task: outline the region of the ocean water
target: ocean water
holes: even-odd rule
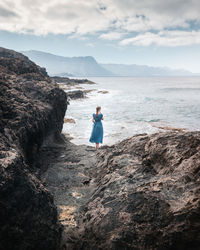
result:
[[[110,145],[118,141],[138,133],[153,133],[159,131],[159,126],[168,126],[181,128],[185,128],[189,130],[200,130],[200,77],[150,77],[146,78],[138,77],[96,77],[88,79],[94,81],[96,85],[80,85],[85,89],[92,89],[94,90],[87,94],[88,98],[77,100],[71,100],[66,113],[66,118],[73,118],[76,124],[65,123],[63,127],[63,132],[68,133],[73,137],[72,141],[76,144],[90,144],[89,139],[92,128],[92,123],[91,118],[97,105],[101,105],[104,118],[103,124],[104,128],[104,144]],[[106,90],[110,93],[105,94],[98,93],[102,90]]]

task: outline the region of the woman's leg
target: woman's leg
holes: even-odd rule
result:
[[[99,143],[96,143],[96,149],[100,148],[99,147]]]

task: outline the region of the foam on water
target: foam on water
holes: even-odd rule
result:
[[[72,100],[66,113],[66,118],[72,118],[77,122],[74,124],[64,123],[63,131],[70,134],[74,139],[71,141],[77,144],[89,144],[89,139],[92,127],[91,117],[94,112],[97,105],[101,105],[104,116],[103,126],[104,124],[104,144],[111,144],[130,136],[140,133],[153,133],[159,130],[154,126],[168,126],[184,128],[192,130],[199,130],[200,126],[200,77],[152,77],[148,78],[112,77],[89,78],[98,84],[95,85],[80,85],[86,89],[97,89],[87,94],[88,98],[79,100]],[[99,90],[106,90],[110,92],[106,94],[98,93]]]

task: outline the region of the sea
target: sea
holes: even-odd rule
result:
[[[146,133],[151,134],[160,131],[164,131],[164,127],[171,128],[182,128],[188,130],[200,130],[200,77],[89,77],[88,79],[96,83],[92,85],[86,84],[78,85],[86,90],[92,90],[87,93],[87,98],[71,100],[66,112],[65,118],[71,118],[75,120],[75,123],[64,123],[63,128],[63,132],[70,135],[72,142],[78,145],[82,144],[91,145],[89,139],[92,129],[92,114],[95,113],[96,106],[101,106],[104,117],[103,125],[104,129],[104,145],[111,145],[128,137],[138,134]]]

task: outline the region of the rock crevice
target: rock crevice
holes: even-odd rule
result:
[[[54,195],[57,206],[61,206],[60,217],[65,229],[63,233],[63,249],[83,250],[104,249],[139,249],[144,250],[157,249],[161,250],[165,249],[198,250],[200,243],[200,167],[200,132],[164,132],[151,135],[144,134],[131,137],[113,146],[100,148],[98,153],[93,152],[91,147],[67,145],[57,159],[52,160],[47,171],[42,175],[48,187]],[[87,178],[87,187],[84,184],[83,178]]]

